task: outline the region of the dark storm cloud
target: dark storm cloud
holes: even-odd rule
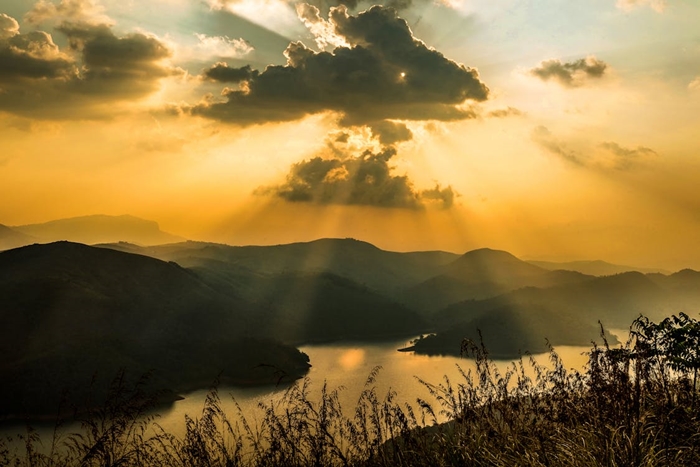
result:
[[[603,61],[591,56],[571,62],[564,63],[557,59],[544,61],[537,67],[530,70],[531,74],[545,81],[552,79],[567,87],[575,87],[584,84],[588,79],[602,78],[607,70],[608,65]]]
[[[473,117],[475,113],[471,109],[460,107],[467,100],[482,101],[488,98],[488,88],[480,81],[477,71],[449,60],[440,53],[414,38],[406,22],[398,17],[394,9],[376,6],[353,17],[342,7],[331,11],[328,23],[334,34],[350,45],[337,47],[331,52],[317,52],[298,42],[291,43],[286,50],[287,64],[283,66],[269,66],[262,72],[254,73],[236,89],[228,88],[223,91],[225,102],[205,101],[186,110],[198,115],[244,125],[274,121],[285,121],[299,119],[307,115],[327,111],[334,111],[343,115],[341,122],[346,125],[362,125],[387,119],[408,120],[455,120]],[[225,69],[218,64],[205,72],[206,77],[220,76]]]
[[[316,157],[292,165],[285,184],[256,190],[258,194],[273,195],[291,202],[302,202],[320,204],[362,205],[386,208],[420,209],[424,207],[424,201],[439,201],[445,209],[453,205],[454,193],[451,187],[442,189],[438,186],[434,189],[421,192],[415,190],[407,176],[392,175],[392,168],[388,162],[397,154],[395,148],[385,148],[379,152],[366,151],[357,157],[348,155],[329,158]]]
[[[140,33],[117,37],[109,25],[78,22],[64,22],[56,29],[67,37],[71,54],[65,53],[53,42],[52,36],[43,31],[20,32],[13,19],[3,14],[0,18],[0,109],[19,114],[44,118],[84,118],[97,106],[109,104],[116,101],[140,98],[156,90],[159,79],[176,72],[161,62],[171,55],[166,46],[156,39]]]

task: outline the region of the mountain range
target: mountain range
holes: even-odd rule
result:
[[[125,368],[134,376],[153,370],[153,385],[174,394],[210,384],[217,377],[229,384],[266,384],[292,380],[306,373],[309,358],[294,347],[305,344],[343,340],[374,340],[422,335],[409,350],[426,354],[459,354],[464,339],[482,340],[494,356],[512,358],[523,352],[546,350],[546,338],[553,345],[586,345],[600,337],[600,323],[612,329],[626,328],[641,313],[655,320],[680,311],[693,315],[700,311],[700,272],[685,270],[672,274],[633,271],[601,276],[569,270],[554,270],[521,260],[508,252],[483,248],[460,255],[438,251],[401,253],[382,250],[368,243],[352,239],[322,239],[317,241],[271,246],[234,246],[202,242],[184,241],[150,246],[127,241],[107,242],[92,246],[66,241],[25,246],[0,252],[0,342],[4,358],[0,365],[0,376],[6,383],[0,391],[0,417],[53,413],[63,387],[73,393],[73,401],[85,400],[87,388],[104,393],[108,377]],[[138,227],[139,232],[161,233],[156,224],[128,218],[113,219],[83,218],[74,225],[94,221],[108,231],[110,221]],[[21,242],[47,237],[48,228],[19,231],[13,228],[0,229],[1,238]],[[98,384],[87,384],[97,372],[103,377]],[[121,237],[116,230],[103,238]]]
[[[50,221],[43,223],[14,226],[0,226],[0,250],[4,250],[36,243],[46,243],[65,240],[87,244],[110,242],[126,241],[141,245],[150,245],[182,242],[184,238],[161,231],[156,222],[142,219],[128,215],[117,216],[97,215],[91,215]]]

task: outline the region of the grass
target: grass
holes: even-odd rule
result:
[[[550,363],[546,368],[527,355],[501,374],[483,346],[465,341],[462,351],[476,362],[476,370],[462,373],[459,381],[423,382],[430,395],[429,400],[417,400],[415,405],[398,404],[395,391],[380,396],[374,388],[379,369],[372,371],[352,412],[343,411],[338,395],[341,388],[322,387],[320,400],[311,399],[308,378],[292,386],[279,401],[260,405],[255,421],[240,410],[232,414],[223,412],[216,387],[211,389],[199,417],[185,419],[185,434],[178,437],[159,428],[156,417],[146,415],[153,401],[138,384],[129,388],[118,378],[104,407],[85,416],[80,431],[48,441],[48,450],[31,428],[22,437],[23,449],[10,448],[11,443],[0,443],[0,465],[23,466],[315,466],[655,466],[700,465],[700,401],[696,387],[700,350],[693,339],[700,335],[698,322],[682,314],[657,324],[641,318],[634,322],[630,340],[622,347],[591,347],[588,366],[583,372],[567,371],[554,350],[550,348]]]

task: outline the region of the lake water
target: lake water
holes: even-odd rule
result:
[[[304,346],[299,349],[309,355],[312,366],[308,374],[310,385],[310,400],[319,401],[324,381],[330,390],[342,387],[339,398],[346,415],[352,415],[368,376],[375,367],[381,367],[374,385],[379,397],[383,398],[390,389],[397,392],[396,401],[402,404],[407,403],[417,408],[416,400],[419,398],[437,406],[424,385],[419,382],[418,378],[433,384],[442,383],[446,375],[455,385],[463,381],[458,366],[466,372],[476,367],[472,359],[447,356],[425,356],[396,350],[408,345],[408,340],[395,340],[386,342],[370,343],[348,342],[331,344]],[[251,388],[219,387],[221,404],[229,419],[235,420],[238,415],[237,403],[246,419],[253,426],[264,417],[258,404],[278,401],[283,397],[286,387],[267,386]],[[161,410],[156,421],[167,432],[180,437],[185,433],[185,415],[195,418],[200,417],[208,389],[203,389],[183,395],[184,399],[175,403],[169,408]],[[578,346],[562,346],[555,348],[566,368],[580,370],[584,368],[588,358],[583,354],[591,348]],[[20,425],[0,427],[0,436],[13,435],[25,432],[26,426]],[[36,429],[43,442],[50,442],[53,432],[53,427],[37,425]],[[549,366],[549,354],[541,354],[533,356],[539,364]],[[499,371],[504,372],[514,361],[495,361]],[[64,435],[79,430],[79,426],[71,425],[61,428]]]
[[[383,398],[390,389],[397,392],[396,401],[417,407],[416,401],[419,397],[431,403],[435,402],[424,385],[419,382],[418,378],[433,384],[443,382],[446,375],[454,384],[464,381],[457,366],[466,371],[475,368],[474,361],[466,358],[446,356],[428,356],[396,351],[409,343],[404,340],[376,343],[356,343],[350,342],[300,347],[302,351],[309,355],[312,366],[308,374],[312,400],[318,401],[324,381],[330,390],[342,387],[339,398],[346,415],[352,414],[370,372],[377,366],[381,367],[375,385],[378,396]],[[234,417],[238,412],[234,398],[248,421],[260,420],[263,416],[259,404],[280,400],[286,388],[270,386],[259,388],[218,388],[224,411]],[[208,390],[201,390],[184,395],[184,400],[176,402],[170,410],[161,413],[158,423],[167,431],[179,435],[183,434],[185,414],[195,418],[201,413]],[[590,347],[572,346],[561,346],[556,349],[566,368],[581,370],[588,360],[584,354]],[[549,365],[549,354],[534,355],[537,363]],[[503,373],[513,361],[496,361],[497,366]]]

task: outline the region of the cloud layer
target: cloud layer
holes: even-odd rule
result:
[[[466,100],[481,101],[487,99],[489,92],[475,70],[450,60],[414,37],[406,22],[393,9],[376,6],[356,16],[350,15],[345,7],[333,9],[327,21],[320,17],[317,10],[307,17],[308,21],[324,22],[325,30],[335,37],[334,42],[345,42],[329,52],[316,52],[300,42],[291,43],[285,52],[286,66],[268,66],[263,72],[247,68],[231,68],[220,62],[204,72],[204,76],[212,80],[239,84],[223,90],[224,101],[209,99],[187,109],[194,114],[242,125],[278,121],[296,120],[310,114],[330,111],[340,113],[343,125],[364,125],[385,120],[455,120],[474,117],[472,110],[464,105]]]

